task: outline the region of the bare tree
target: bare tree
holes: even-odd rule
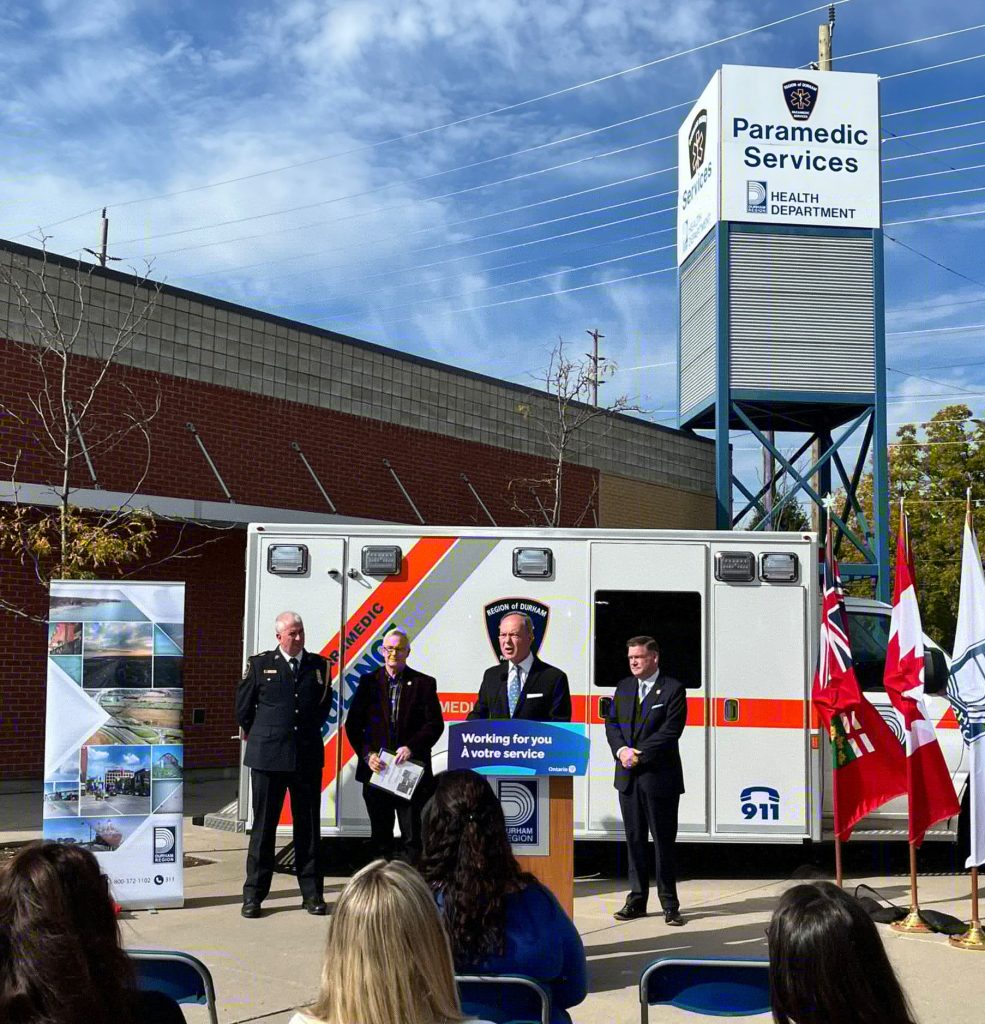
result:
[[[131,504],[151,469],[152,451],[149,427],[160,408],[160,390],[133,389],[119,365],[123,356],[130,349],[157,301],[159,287],[137,274],[127,293],[120,296],[119,309],[107,314],[113,324],[96,323],[89,305],[94,267],[79,262],[71,272],[50,263],[43,240],[40,267],[24,261],[0,269],[0,283],[9,290],[10,320],[17,316],[24,336],[14,341],[29,361],[36,381],[28,394],[0,402],[5,435],[15,441],[1,451],[0,462],[11,484],[12,504],[0,510],[0,547],[31,568],[36,582],[46,589],[51,578],[86,578],[147,556],[157,528],[152,514]],[[83,511],[72,502],[73,491],[88,474],[94,476],[92,459],[123,446],[137,467],[127,497],[116,509],[101,512]],[[55,498],[49,512],[20,498],[26,481],[48,487]],[[0,597],[0,609],[27,618],[37,618],[19,605]]]
[[[533,376],[548,394],[550,401],[542,412],[532,405],[522,405],[519,412],[536,423],[550,453],[551,469],[543,476],[512,479],[508,485],[512,508],[534,525],[561,526],[564,499],[564,486],[567,466],[574,455],[584,452],[589,442],[588,425],[598,419],[610,420],[613,414],[646,411],[623,394],[604,406],[590,403],[596,384],[616,371],[616,364],[607,361],[602,369],[591,356],[581,359],[572,359],[566,354],[564,339],[559,337],[551,351],[548,367]],[[579,525],[596,505],[597,480],[582,511],[575,521]]]

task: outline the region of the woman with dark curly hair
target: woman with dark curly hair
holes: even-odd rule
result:
[[[502,809],[487,781],[469,770],[455,770],[437,775],[434,795],[424,811],[422,873],[434,892],[449,934],[458,973],[517,973],[539,980],[552,994],[552,1024],[571,1024],[566,1009],[583,1001],[588,990],[584,946],[576,929],[551,892],[530,875],[522,872],[509,845]]]
[[[783,893],[768,928],[772,1016],[780,1024],[915,1024],[908,1001],[893,970],[876,927],[859,902],[829,881],[797,885]]]
[[[137,991],[132,963],[121,946],[119,928],[106,877],[101,872],[96,858],[83,847],[50,843],[31,843],[0,868],[0,1021],[8,1024],[182,1024],[185,1020],[177,1003],[166,995]]]

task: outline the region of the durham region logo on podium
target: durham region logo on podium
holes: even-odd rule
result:
[[[497,784],[497,792],[504,816],[509,841],[513,846],[534,847],[538,846],[538,825],[537,804],[538,792],[536,780],[498,779]]]

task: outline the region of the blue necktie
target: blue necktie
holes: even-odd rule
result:
[[[514,716],[521,695],[520,671],[519,667],[515,665],[511,665],[510,672],[510,678],[508,684],[508,697],[510,717]]]

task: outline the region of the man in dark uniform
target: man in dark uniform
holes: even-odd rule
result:
[[[394,815],[399,823],[404,856],[412,862],[420,852],[421,811],[432,790],[431,750],[443,732],[444,724],[435,679],[408,666],[407,662],[411,649],[407,635],[399,630],[390,630],[383,639],[384,666],[360,677],[345,722],[346,735],[357,756],[356,780],[363,783],[363,794],[370,820],[373,845],[377,854],[389,858],[393,855]],[[381,767],[379,753],[382,748],[394,753],[396,763],[412,760],[424,765],[424,773],[409,801],[370,784],[370,779]]]
[[[675,849],[680,795],[685,791],[678,742],[686,723],[687,708],[684,684],[659,672],[659,648],[653,637],[637,636],[627,642],[629,667],[632,674],[619,682],[605,722],[606,736],[616,761],[614,784],[619,793],[619,801],[627,838],[630,888],[625,904],[614,916],[620,921],[645,916],[649,889],[648,852],[648,830],[655,840],[658,895],[667,925],[683,925],[676,885]]]
[[[321,729],[330,712],[332,700],[327,660],[304,649],[304,626],[296,612],[282,612],[274,622],[279,648],[250,657],[236,696],[236,716],[247,742],[244,762],[251,770],[253,825],[247,856],[247,876],[243,892],[242,916],[252,918],[261,916],[261,905],[270,888],[274,864],[276,831],[286,792],[290,791],[296,871],[305,909],[309,914],[324,915],[323,874],[319,861],[321,779],[325,753]]]
[[[564,672],[540,660],[531,651],[534,635],[533,621],[524,613],[510,613],[500,618],[498,638],[504,661],[484,672],[476,702],[467,719],[519,719],[570,722],[572,711],[568,679]]]

